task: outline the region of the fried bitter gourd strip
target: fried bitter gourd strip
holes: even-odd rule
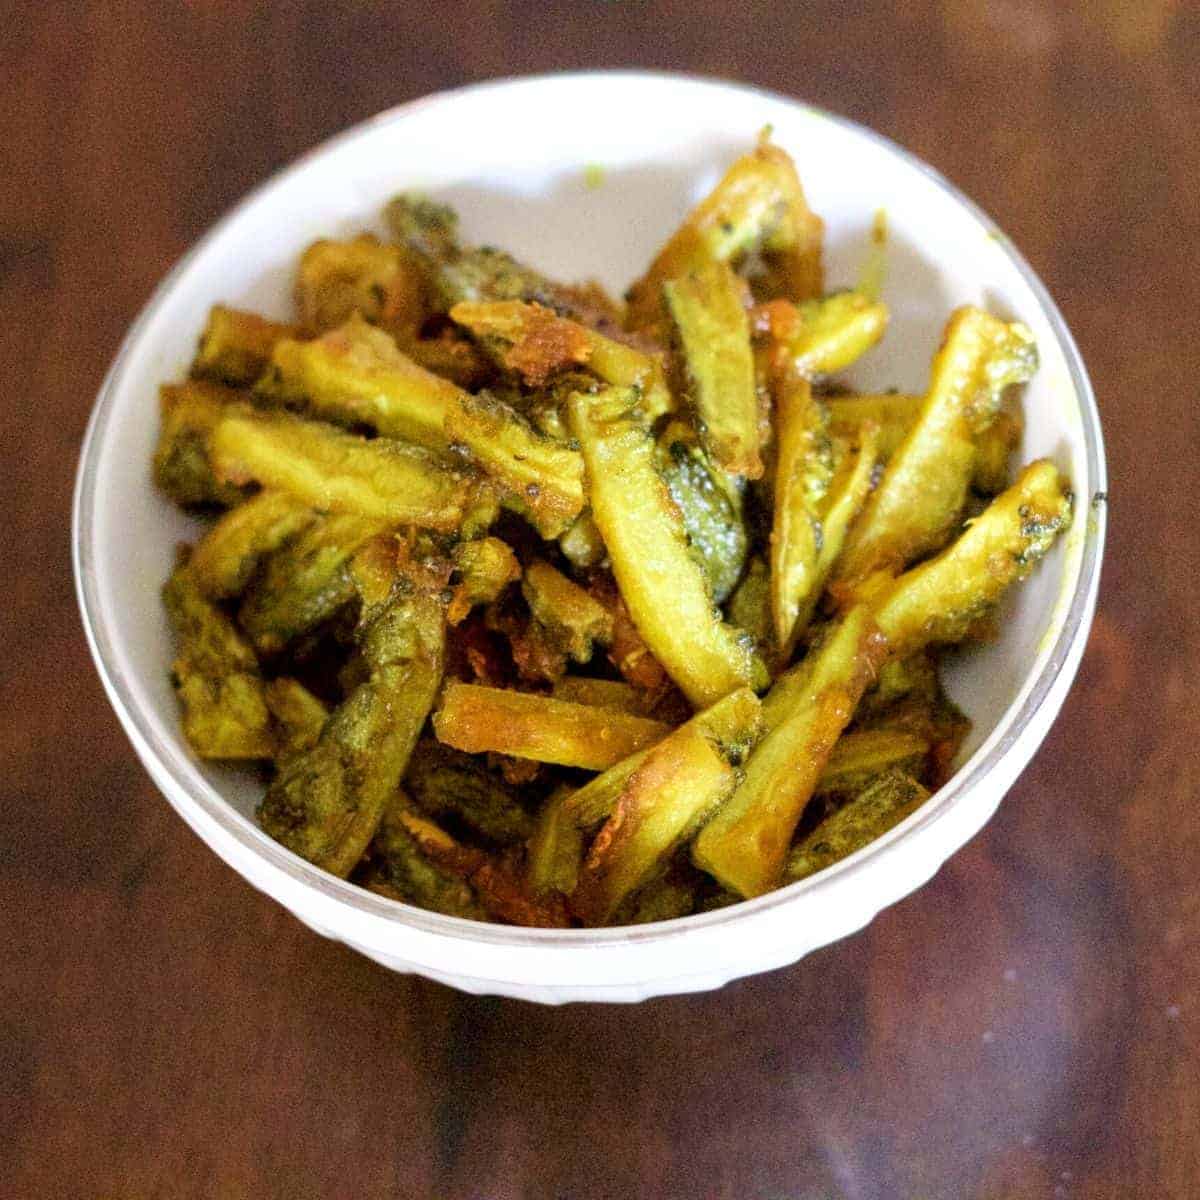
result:
[[[892,828],[922,805],[930,794],[922,785],[898,768],[892,768],[871,781],[854,797],[826,818],[796,844],[788,856],[784,872],[784,882],[795,882],[818,872],[864,847]]]
[[[236,484],[257,481],[265,487],[289,492],[300,501],[324,511],[354,513],[361,516],[445,531],[454,530],[461,523],[469,497],[470,477],[415,446],[384,438],[364,439],[318,422],[304,420],[287,414],[259,412],[245,405],[226,409],[209,434],[209,451],[217,479]]]
[[[455,573],[453,594],[448,611],[448,620],[451,625],[459,625],[474,606],[494,602],[509,585],[521,578],[521,570],[518,560],[509,545],[497,537],[484,537],[461,542],[453,550],[453,560]]]
[[[336,875],[346,876],[364,854],[402,777],[441,683],[446,621],[440,588],[428,582],[412,563],[384,571],[373,563],[359,570],[356,559],[355,579],[363,593],[363,608],[357,632],[358,647],[369,674],[328,718],[315,745],[284,762],[257,810],[263,830],[296,853]],[[387,553],[386,538],[380,550],[369,544],[361,554]]]
[[[777,886],[796,824],[815,789],[833,747],[886,654],[887,646],[864,605],[848,613],[806,661],[774,685],[787,699],[764,702],[764,717],[769,731],[746,762],[744,778],[728,802],[702,830],[693,844],[693,861],[727,888],[750,898]]]
[[[649,269],[627,292],[629,326],[634,329],[653,325],[662,317],[662,285],[687,273],[694,266],[713,258],[731,263],[755,248],[776,269],[784,293],[801,299],[821,293],[821,253],[823,222],[809,209],[792,159],[783,151],[763,140],[753,151],[737,160],[709,195],[699,203],[657,256]]]
[[[687,722],[649,750],[626,779],[613,804],[612,811],[590,847],[571,900],[572,910],[589,924],[603,924],[632,892],[649,881],[666,862],[671,853],[732,794],[740,778],[736,767],[757,739],[761,729],[760,704],[751,690],[743,687],[721,700],[700,719]]]
[[[296,286],[297,304],[305,330],[315,335],[342,324],[355,313],[371,323],[385,326],[389,331],[415,333],[425,314],[423,277],[411,254],[401,246],[385,243],[368,233],[344,241],[321,239],[311,244],[301,256]]]
[[[286,493],[268,490],[261,492],[226,512],[207,532],[194,549],[189,565],[198,586],[210,597],[221,599],[239,595],[244,591],[261,559],[279,548],[310,525],[316,518],[315,512]]]
[[[976,438],[995,416],[1005,387],[1029,379],[1036,366],[1036,349],[1029,331],[1019,323],[1007,324],[975,307],[959,308],[948,324],[941,349],[934,359],[930,388],[919,416],[888,464],[851,532],[836,576],[850,583],[880,569],[897,570],[921,555],[940,548],[959,519],[976,460]]]
[[[264,568],[249,585],[238,613],[238,621],[261,655],[275,654],[297,637],[318,627],[356,599],[357,591],[349,570],[350,559],[366,542],[387,530],[388,523],[351,514],[333,514],[316,519],[310,526],[267,558]]]
[[[888,321],[888,311],[882,303],[869,299],[859,292],[845,291],[806,301],[797,305],[784,301],[774,301],[763,307],[758,324],[766,324],[779,346],[781,356],[796,373],[808,379],[818,379],[845,369],[870,349],[883,337]]]
[[[821,509],[832,476],[832,458],[823,403],[814,396],[808,381],[787,369],[776,376],[774,388],[777,430],[773,525],[770,537],[771,590],[775,640],[786,661],[794,644],[800,613],[811,611],[820,582],[818,567],[822,543]]]
[[[681,353],[688,393],[705,446],[715,463],[725,471],[752,479],[760,478],[764,470],[760,451],[759,409],[749,320],[742,302],[742,287],[730,266],[720,260],[697,262],[687,273],[665,283],[663,291],[674,335]]]
[[[536,894],[551,892],[568,895],[575,889],[584,854],[584,831],[575,820],[566,802],[572,791],[564,786],[551,795],[544,804],[529,842],[526,872],[531,890]]]
[[[972,622],[985,613],[1011,583],[1025,577],[1048,551],[1058,533],[1071,522],[1072,497],[1055,466],[1047,460],[1039,460],[1026,467],[1012,487],[995,499],[948,548],[936,557],[899,576],[874,602],[877,622],[897,655],[908,655],[930,642],[961,640]]]
[[[261,674],[254,652],[226,615],[202,593],[186,564],[178,566],[163,590],[164,604],[179,640],[179,652],[172,669],[172,680],[183,711],[182,722],[185,738],[200,757],[212,759],[254,759],[271,757],[275,748]]]
[[[609,708],[637,715],[646,715],[646,696],[630,684],[623,681],[566,675],[555,682],[552,693],[555,698],[602,708]]]
[[[597,708],[540,695],[450,681],[434,718],[434,730],[440,741],[470,753],[491,752],[601,772],[632,753],[662,739],[671,729],[662,722],[613,710]]]
[[[157,486],[178,504],[183,506],[216,504],[227,507],[236,504],[246,496],[246,489],[234,483],[218,479],[213,470],[209,449],[209,436],[227,410],[245,398],[244,394],[218,385],[201,381],[190,381],[177,385],[164,385],[160,390],[161,429],[153,460],[153,475]]]
[[[761,681],[764,673],[748,636],[725,624],[713,604],[700,567],[690,554],[678,511],[654,465],[654,442],[649,432],[629,414],[634,398],[627,393],[610,392],[597,396],[577,394],[569,400],[569,419],[587,465],[589,494],[594,518],[608,548],[616,581],[635,624],[653,653],[695,707],[705,707],[739,687]]]
[[[595,641],[605,645],[613,641],[613,615],[589,593],[544,560],[536,559],[527,566],[522,579],[522,590],[533,617],[546,631],[550,641],[578,663],[587,663],[591,658]]]
[[[211,308],[192,366],[192,375],[235,386],[245,386],[255,383],[269,362],[274,348],[281,340],[297,335],[294,326],[269,320],[257,314],[218,304]]]
[[[857,791],[874,777],[893,767],[900,767],[914,775],[920,774],[922,762],[930,748],[930,740],[918,732],[901,729],[880,728],[876,729],[861,729],[844,734],[835,745],[816,788],[817,794],[832,793],[842,794],[850,790]]]
[[[265,701],[279,732],[279,751],[285,755],[309,749],[316,743],[329,713],[328,706],[295,679],[281,676],[267,683],[265,690]]]

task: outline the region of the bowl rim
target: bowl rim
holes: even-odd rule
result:
[[[1018,741],[1062,674],[1081,631],[1086,632],[1100,570],[1106,523],[1107,481],[1102,432],[1093,389],[1074,338],[1050,294],[1025,258],[986,212],[935,169],[896,142],[859,122],[774,90],[718,76],[687,72],[628,69],[600,69],[511,76],[471,83],[398,104],[332,135],[264,179],[233,205],[193,243],[162,278],[126,332],[101,385],[82,441],[73,497],[71,537],[76,593],[86,637],[106,692],[136,750],[139,738],[182,796],[245,850],[293,883],[370,918],[465,943],[484,942],[496,947],[580,949],[672,941],[747,919],[846,885],[852,876],[880,870],[878,861],[955,809]],[[490,90],[536,87],[552,83],[632,80],[731,89],[809,112],[866,139],[913,168],[988,229],[1037,301],[1062,351],[1079,408],[1088,476],[1087,494],[1076,496],[1076,519],[1087,521],[1073,594],[1052,648],[1031,688],[1026,674],[1020,688],[1029,690],[1018,710],[1007,710],[987,741],[933,797],[912,816],[851,856],[809,878],[717,910],[644,925],[594,929],[548,929],[498,925],[440,914],[377,895],[325,872],[281,846],[230,805],[207,780],[193,787],[181,768],[195,765],[159,734],[124,682],[103,616],[93,545],[98,462],[126,361],[146,325],[192,262],[267,191],[333,149],[379,128],[403,121],[417,110]]]

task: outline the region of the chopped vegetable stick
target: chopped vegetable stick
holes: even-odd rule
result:
[[[606,397],[575,395],[569,401],[570,424],[584,451],[593,514],[612,559],[613,571],[634,623],[654,654],[695,707],[705,707],[736,688],[761,678],[763,671],[748,637],[723,623],[708,594],[700,567],[691,557],[678,512],[654,466],[654,445],[650,433],[624,413],[607,417],[598,412]],[[606,398],[620,402],[622,393]]]
[[[214,472],[220,481],[239,484],[254,480],[266,487],[285,491],[316,508],[443,530],[453,530],[461,522],[468,495],[469,478],[418,448],[384,438],[370,440],[285,414],[264,413],[242,406],[225,411],[208,438]]]
[[[739,763],[751,750],[764,730],[762,706],[750,688],[740,688],[694,716],[686,724],[720,747],[724,758]],[[648,750],[643,750],[618,763],[571,794],[565,802],[575,821],[583,828],[589,828],[605,820],[612,814],[615,803],[629,779],[645,760]]]
[[[308,750],[285,760],[259,807],[258,818],[264,830],[291,850],[334,874],[344,877],[355,867],[375,834],[388,801],[395,792],[437,694],[442,674],[445,624],[441,600],[410,578],[379,603],[365,601],[357,637],[370,674],[328,718],[316,743]]]
[[[194,549],[188,565],[198,586],[210,597],[221,599],[238,595],[245,589],[262,558],[276,550],[316,520],[315,511],[283,492],[263,491],[226,512],[207,532]]]
[[[295,336],[294,326],[268,320],[264,317],[218,304],[212,307],[192,366],[193,375],[236,386],[253,384],[268,365],[274,348],[281,340]]]
[[[454,567],[459,576],[447,614],[449,624],[458,626],[474,606],[494,602],[508,586],[520,578],[521,569],[514,553],[506,543],[496,537],[485,537],[458,543],[453,552]]]
[[[477,759],[430,740],[423,740],[417,747],[402,784],[418,810],[437,820],[451,815],[494,845],[505,846],[524,841],[532,832],[533,820],[519,801],[517,791]]]
[[[1020,324],[1006,324],[977,308],[960,308],[949,321],[943,343],[934,361],[930,389],[918,419],[893,456],[850,534],[836,576],[847,583],[862,579],[877,569],[898,570],[919,556],[941,547],[959,517],[974,467],[976,434],[993,419],[1005,386],[1028,379],[1036,366],[1036,351],[1029,331]]]
[[[552,891],[568,896],[575,889],[584,854],[584,840],[583,831],[566,806],[566,799],[571,793],[569,788],[560,788],[545,802],[530,840],[527,871],[530,886],[536,895]]]
[[[883,771],[893,767],[900,767],[914,775],[920,773],[921,763],[930,748],[930,740],[921,734],[901,729],[862,729],[843,735],[834,747],[816,788],[818,794],[856,789]]]
[[[238,621],[260,654],[269,655],[281,651],[288,642],[324,623],[356,598],[356,589],[347,567],[351,558],[365,543],[387,530],[387,523],[350,514],[334,514],[321,518],[267,558],[264,569],[251,582],[238,613]]]
[[[609,708],[636,715],[646,715],[646,706],[644,694],[630,684],[622,681],[565,675],[554,684],[552,693],[555,698],[602,708]]]
[[[869,300],[858,292],[836,293],[796,305],[776,300],[765,306],[768,323],[778,343],[777,356],[793,370],[805,378],[816,379],[844,370],[878,342],[886,331],[889,310],[881,303]]]
[[[560,549],[569,562],[579,570],[595,566],[602,562],[606,553],[602,538],[589,511],[585,510],[565,532],[558,539]]]
[[[615,810],[592,843],[570,903],[573,911],[589,924],[603,924],[626,897],[653,875],[679,843],[734,791],[738,774],[710,740],[689,723],[655,746],[627,782],[616,801]]]
[[[688,216],[681,227],[660,252],[645,275],[628,291],[628,325],[634,329],[653,325],[662,315],[662,285],[685,274],[692,266],[712,258],[731,262],[755,248],[778,263],[785,293],[803,299],[821,291],[821,245],[824,223],[808,208],[793,161],[784,151],[763,141],[753,151],[737,160],[710,194]]]
[[[694,872],[696,879],[690,879],[685,875],[671,871],[666,876],[652,881],[640,889],[613,914],[612,922],[622,924],[643,924],[674,919],[687,915],[695,911],[697,894],[696,880],[705,878],[698,872]]]
[[[922,805],[929,798],[929,792],[901,770],[893,769],[875,779],[855,797],[830,815],[796,845],[789,855],[784,874],[784,882],[795,882],[818,872],[864,847],[892,828]]]
[[[444,743],[472,753],[494,752],[532,760],[601,771],[640,749],[662,739],[671,727],[650,719],[528,693],[450,682],[433,721],[436,735]]]
[[[545,539],[557,537],[568,529],[584,508],[583,463],[578,451],[538,433],[515,410],[496,397],[484,393],[474,396],[463,393],[446,418],[446,432],[451,443],[465,446],[486,473],[506,489],[505,500],[527,516]]]
[[[825,414],[821,402],[813,395],[808,381],[790,371],[776,378],[775,397],[777,436],[773,526],[770,537],[771,590],[775,640],[785,660],[791,655],[801,611],[811,611],[819,584],[818,565],[822,536],[820,510],[831,476],[830,447],[825,432]]]
[[[577,662],[584,663],[591,659],[594,642],[611,643],[613,635],[613,619],[611,613],[585,590],[543,560],[536,559],[526,568],[522,582],[522,590],[534,619],[546,629],[551,639]]]
[[[214,384],[196,380],[178,385],[164,385],[160,390],[161,430],[153,461],[153,474],[156,484],[179,505],[217,504],[228,507],[245,498],[246,488],[217,479],[213,473],[208,444],[209,435],[227,410],[244,400],[245,394]]]
[[[388,803],[373,843],[373,851],[380,864],[383,887],[372,887],[381,893],[429,910],[468,919],[487,920],[487,914],[469,883],[458,873],[448,871],[426,856],[419,841],[409,830],[408,823],[420,819],[403,792],[398,790]]]
[[[301,256],[296,291],[297,304],[306,330],[316,335],[340,325],[354,314],[392,330],[415,332],[425,316],[424,285],[421,273],[408,250],[397,245],[384,243],[368,233],[345,241],[322,239],[310,245]]]
[[[399,438],[439,451],[447,449],[446,415],[464,393],[453,383],[425,369],[400,350],[392,337],[356,316],[312,342],[284,338],[274,348],[270,370],[260,382],[256,391],[270,398],[302,402],[311,415],[343,425],[367,425],[384,436]]]
[[[806,662],[774,686],[789,698],[763,709],[769,731],[746,762],[744,778],[729,801],[701,831],[693,846],[693,861],[726,887],[748,897],[759,895],[777,885],[794,829],[818,782],[832,748],[886,654],[886,646],[864,605],[850,612]]]
[[[756,555],[751,558],[741,581],[729,600],[727,611],[732,624],[746,631],[753,636],[761,654],[768,662],[774,662],[777,656],[773,633],[770,570],[766,562],[761,556]]]
[[[880,393],[830,397],[827,401],[830,434],[855,439],[865,424],[872,423],[877,427],[878,457],[885,463],[900,445],[919,415],[925,401],[924,396],[898,393]]]
[[[972,622],[993,603],[1011,583],[1025,577],[1048,551],[1058,533],[1069,524],[1073,499],[1055,466],[1047,460],[1039,460],[1025,468],[1013,486],[993,501],[944,552],[898,577],[875,603],[876,619],[896,655],[907,655],[929,642],[960,640]]]
[[[698,421],[703,442],[717,465],[734,474],[757,479],[764,473],[760,452],[759,410],[749,324],[737,278],[727,263],[714,260],[695,265],[689,272],[663,285],[666,304],[682,354],[690,399]]]
[[[265,700],[272,717],[281,731],[280,748],[287,754],[309,749],[318,739],[329,712],[328,707],[297,680],[280,676],[265,685]]]
[[[196,754],[206,759],[251,759],[271,757],[275,749],[261,675],[252,649],[223,612],[201,593],[187,566],[179,566],[162,591],[165,606],[181,645],[172,669],[172,679],[183,711],[182,722],[185,737]]]
[[[976,436],[976,459],[972,481],[974,489],[985,495],[997,495],[1007,487],[1010,481],[1010,459],[1022,436],[1024,424],[1019,406],[1006,402],[991,423]]]

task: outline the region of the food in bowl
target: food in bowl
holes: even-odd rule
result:
[[[821,871],[901,821],[944,782],[967,724],[938,683],[941,647],[988,635],[998,596],[1033,568],[1071,518],[1070,488],[1050,461],[1035,461],[1010,479],[1009,459],[1021,425],[1016,389],[1037,367],[1032,334],[974,306],[952,313],[924,395],[847,393],[837,376],[884,336],[888,312],[869,286],[826,294],[821,272],[822,230],[787,154],[761,139],[685,220],[619,305],[594,284],[559,285],[496,249],[465,244],[450,210],[421,196],[399,196],[386,211],[392,237],[317,241],[300,259],[291,325],[217,305],[210,313],[188,381],[164,386],[155,476],[179,504],[221,513],[196,547],[184,552],[163,594],[180,642],[173,673],[188,742],[199,757],[259,764],[268,776],[258,816],[265,831],[308,861],[384,895],[457,916],[542,926],[633,924],[716,908]]]

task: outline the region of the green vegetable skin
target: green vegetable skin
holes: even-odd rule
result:
[[[402,777],[419,734],[434,703],[442,676],[445,622],[442,602],[405,577],[398,576],[386,600],[365,604],[357,638],[370,674],[330,716],[313,748],[284,761],[257,811],[263,829],[290,849],[336,875],[346,876],[363,856]]]

